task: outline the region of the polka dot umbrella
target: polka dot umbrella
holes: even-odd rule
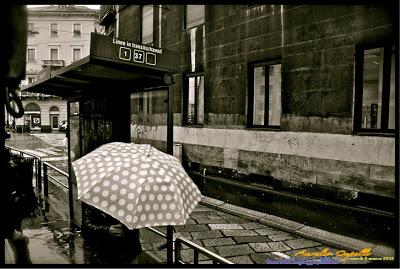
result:
[[[76,178],[78,189],[78,199],[87,203],[114,217],[131,229],[146,227],[174,225],[184,225],[191,212],[202,198],[201,193],[175,157],[160,151],[148,144],[139,144],[115,142],[103,145],[72,163]]]

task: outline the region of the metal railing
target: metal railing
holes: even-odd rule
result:
[[[5,148],[9,150],[10,153],[15,152],[21,156],[22,157],[26,156],[25,155],[33,158],[34,160],[34,169],[33,171],[35,175],[35,188],[40,192],[42,189],[42,179],[41,175],[42,173],[42,169],[41,158],[38,156],[34,154],[26,152],[22,150],[9,146],[6,145]]]
[[[179,238],[176,238],[174,243],[175,249],[175,264],[186,264],[182,259],[180,254],[181,248],[182,250],[182,245],[185,245],[192,248],[194,252],[193,255],[193,263],[195,264],[199,264],[199,255],[200,253],[212,260],[213,264],[234,264],[234,263],[218,255],[203,247],[202,247],[195,243],[187,239],[182,237],[177,237]]]

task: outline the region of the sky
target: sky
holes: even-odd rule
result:
[[[100,5],[79,5],[79,4],[76,6],[84,6],[88,7],[92,9],[100,9]],[[37,7],[46,6],[48,5],[28,5],[28,8],[33,7]]]

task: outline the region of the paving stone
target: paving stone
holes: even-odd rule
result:
[[[269,235],[278,234],[282,232],[282,231],[272,228],[265,228],[263,229],[257,229],[254,231],[258,233],[256,234],[263,235]]]
[[[198,224],[196,225],[192,225],[176,226],[175,229],[176,231],[181,232],[193,232],[204,231],[208,231],[209,229],[207,225]]]
[[[199,203],[203,203],[207,205],[211,205],[218,206],[223,204],[226,202],[212,198],[211,197],[203,196],[201,202]]]
[[[233,245],[237,243],[231,238],[229,237],[227,238],[222,238],[208,239],[204,239],[203,242],[204,246],[218,246],[229,245]]]
[[[221,230],[222,233],[226,236],[254,236],[258,235],[255,231],[251,230]]]
[[[196,221],[192,219],[188,219],[187,221],[186,219],[186,224],[184,225],[193,225],[198,223]]]
[[[304,248],[312,247],[322,245],[318,242],[317,242],[301,238],[300,239],[288,240],[284,242],[293,249],[297,249]]]
[[[192,232],[191,235],[193,239],[200,239],[217,238],[225,236],[219,231],[217,230],[210,231],[212,230],[207,230],[209,231],[196,232]]]
[[[290,234],[283,232],[282,233],[273,235],[270,235],[267,237],[273,241],[283,241],[285,240],[296,239],[296,237],[294,237]]]
[[[224,219],[220,216],[216,215],[208,215],[208,218],[211,219]]]
[[[185,262],[193,262],[194,260],[194,250],[192,249],[184,249],[180,251],[181,259]],[[198,259],[199,261],[204,260],[209,260],[209,257],[208,257],[203,254],[199,253]],[[215,249],[211,247],[207,247],[207,249],[213,252],[215,252]]]
[[[247,223],[244,223],[240,225],[245,229],[256,229],[271,228],[267,226],[259,223],[257,222],[251,222]]]
[[[211,230],[231,230],[238,229],[242,229],[244,228],[240,225],[236,224],[208,224]]]
[[[271,242],[271,241],[268,237],[264,236],[256,235],[258,236],[235,236],[234,239],[237,243],[241,244],[242,243],[250,243]]]
[[[249,243],[249,246],[253,249],[254,249],[255,252],[270,252],[275,250],[271,248],[268,244],[269,243]]]
[[[290,250],[290,246],[289,248],[285,243],[281,242],[272,242],[268,243],[268,244],[272,250],[273,249],[274,251],[278,251],[278,252]]]
[[[267,264],[269,260],[270,261],[283,260],[283,258],[279,256],[275,255],[271,252],[267,252],[269,253],[254,253],[250,255],[251,259],[257,264]]]
[[[235,264],[254,264],[254,263],[250,257],[245,255],[240,256],[230,257],[229,260]]]
[[[175,238],[179,237],[183,237],[187,239],[192,239],[192,237],[190,233],[191,232],[175,232],[174,234]]]
[[[216,247],[216,249],[219,255],[223,257],[227,257],[243,255],[250,254],[254,252],[247,244],[239,244],[241,245],[228,246],[224,246]]]
[[[227,223],[227,221],[223,219],[219,219],[201,218],[202,219],[197,219],[196,222],[200,224],[223,224]]]

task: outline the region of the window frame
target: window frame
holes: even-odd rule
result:
[[[280,117],[282,120],[282,99],[283,95],[282,88],[283,75],[282,60],[280,57],[271,59],[253,62],[248,63],[247,72],[248,70],[248,94],[247,117],[247,121],[246,128],[256,129],[271,130],[281,130],[281,125],[269,125],[269,66],[279,64],[281,65],[281,113]],[[265,82],[264,99],[264,125],[253,124],[254,117],[253,113],[254,109],[254,69],[257,67],[263,67],[261,66],[268,67],[264,75]]]
[[[82,47],[80,46],[78,47],[72,47],[72,62],[74,62],[78,61],[82,59]],[[74,51],[77,50],[79,49],[80,53],[80,56],[78,60],[74,60]]]
[[[36,49],[34,48],[27,48],[27,62],[31,63],[36,62]],[[33,60],[29,60],[29,50],[33,50]]]
[[[55,38],[53,37],[58,37],[59,35],[59,27],[58,23],[52,23],[54,22],[50,23],[49,32],[50,30],[50,37]],[[57,30],[57,34],[53,34],[52,25],[56,25]]]
[[[73,33],[73,37],[78,37],[78,38],[82,36],[82,24],[80,23],[73,23],[72,27],[73,29],[72,28]],[[79,25],[79,34],[76,34],[75,31],[75,25]]]
[[[188,5],[183,5],[184,10],[183,13],[183,29],[186,30],[190,30],[190,29],[204,25],[206,20],[205,21],[206,13],[206,5],[202,5],[204,10],[203,10],[204,12],[203,23],[189,27],[187,27],[187,11]]]
[[[393,47],[394,46],[394,52],[396,56],[396,47],[395,42],[389,41],[382,41],[384,42],[379,42],[357,45],[355,49],[354,89],[353,121],[353,134],[358,135],[371,135],[394,136],[397,124],[395,120],[395,129],[388,129],[389,117],[390,88],[391,70],[391,62]],[[383,48],[382,94],[381,105],[381,128],[362,128],[362,107],[364,88],[363,90],[364,78],[364,52],[367,50],[376,49],[379,48]],[[396,86],[395,86],[395,101],[397,97]],[[395,107],[395,111],[397,111],[397,107]],[[395,62],[395,68],[397,66]],[[397,75],[395,71],[395,77]],[[395,78],[395,84],[397,81]]]
[[[188,120],[189,107],[188,109],[189,101],[189,78],[194,77],[194,78],[202,76],[204,81],[204,89],[203,96],[205,96],[205,73],[203,72],[191,72],[183,75],[183,91],[182,95],[183,99],[183,103],[182,126],[189,127],[202,127],[204,126],[205,110],[205,106],[203,109],[203,123],[198,123],[198,108],[199,96],[197,84],[197,80],[195,78],[195,117],[194,115],[195,122],[193,123],[189,123]],[[203,100],[203,107],[205,103],[204,101],[206,100]]]
[[[59,47],[49,47],[49,60],[54,61],[58,61],[59,59]],[[53,50],[57,50],[57,59],[52,59],[51,56],[52,55],[51,52]]]
[[[148,45],[153,46],[155,41],[154,38],[154,28],[155,10],[154,5],[141,5],[140,12],[141,12],[140,14],[141,18],[140,23],[140,43]],[[152,39],[151,43],[143,43],[143,8],[146,6],[151,6],[153,10],[152,19],[153,26],[151,30],[152,32],[151,37],[152,35]]]

